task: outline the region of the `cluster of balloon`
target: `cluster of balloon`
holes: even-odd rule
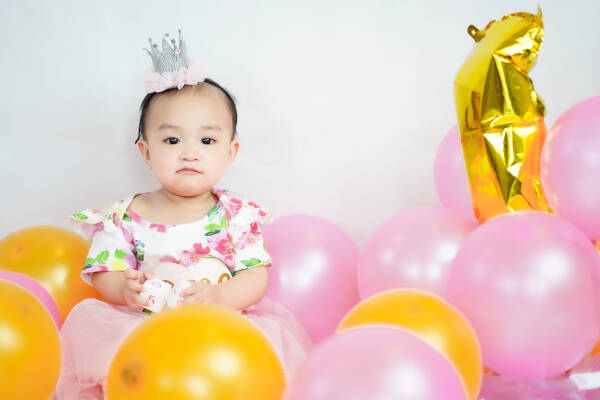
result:
[[[464,316],[457,310],[438,296],[422,291],[406,289],[381,292],[360,302],[344,318],[338,327],[336,335],[321,343],[309,356],[308,360],[295,375],[287,389],[285,399],[322,400],[334,398],[408,398],[417,400],[439,398],[449,399],[476,400],[481,385],[483,369],[480,348],[474,332]]]
[[[436,168],[436,184],[442,203],[468,216],[465,210],[470,203],[479,222],[485,222],[466,237],[449,269],[446,297],[463,312],[472,324],[480,340],[485,365],[502,375],[522,379],[545,379],[568,371],[589,352],[600,334],[600,259],[591,242],[600,238],[600,219],[597,211],[600,204],[600,193],[595,182],[600,171],[600,97],[585,100],[564,113],[553,126],[547,139],[544,121],[544,105],[527,74],[539,52],[543,37],[542,15],[540,10],[537,15],[526,13],[511,14],[490,23],[481,31],[471,25],[468,31],[477,43],[455,79],[455,102],[466,173],[460,173],[458,168]],[[439,147],[437,159],[441,167],[458,158],[457,134],[452,129]],[[463,185],[465,176],[469,184],[470,197],[462,188],[460,193],[449,194],[450,179]],[[553,210],[562,218],[547,214]]]
[[[446,355],[459,372],[470,398],[476,398],[481,382],[481,358],[465,371],[465,358],[457,357],[481,345],[483,362],[493,371],[515,379],[545,379],[568,371],[589,352],[600,335],[600,260],[591,242],[600,239],[600,191],[595,183],[600,171],[600,96],[576,104],[559,118],[546,138],[543,103],[527,74],[537,57],[543,38],[542,15],[538,14],[516,13],[491,22],[481,31],[471,25],[469,32],[477,44],[455,78],[455,94],[458,124],[447,133],[439,147],[434,167],[436,188],[443,207],[425,207],[408,210],[389,219],[370,236],[360,255],[357,280],[361,298],[366,299],[345,317],[339,328],[356,323],[390,323],[409,330]],[[411,314],[399,304],[400,292],[381,292],[393,288],[414,288],[441,296],[457,308],[435,298],[473,325],[472,346],[449,339],[453,323],[415,307]],[[298,388],[306,385],[316,391],[319,381],[316,377],[327,363],[323,358],[327,350],[317,349],[314,366],[305,368],[292,391],[314,399]],[[349,391],[356,389],[360,379],[345,371],[339,385]],[[435,345],[437,339],[455,346],[452,350]],[[343,339],[331,338],[327,344],[333,348],[335,341]],[[444,326],[432,329],[437,320]],[[317,382],[309,386],[307,376]],[[552,209],[561,217],[551,216]]]
[[[411,289],[397,289],[381,292],[362,301],[347,314],[338,326],[338,332],[363,325],[374,324],[386,324],[407,329],[419,337],[446,356],[457,370],[470,398],[476,400],[481,384],[483,371],[481,351],[475,332],[464,315],[454,307],[440,297],[428,292]]]
[[[372,399],[401,399],[422,400],[431,399],[464,400],[469,399],[460,378],[452,364],[445,356],[410,331],[381,325],[347,330],[329,338],[314,349],[309,358],[299,369],[286,389],[284,400]]]
[[[0,392],[5,399],[47,399],[51,397],[58,379],[61,365],[61,345],[57,325],[44,305],[32,294],[27,290],[15,283],[0,279]]]
[[[74,305],[85,298],[98,296],[97,292],[78,278],[89,247],[88,243],[75,234],[63,229],[49,226],[36,226],[14,232],[0,240],[0,372],[0,392],[3,398],[19,399],[50,398],[59,376],[61,364],[61,348],[58,331],[65,317]]]
[[[198,400],[249,399],[280,400],[285,384],[284,372],[275,352],[263,334],[246,318],[231,310],[211,305],[186,305],[156,314],[137,327],[126,339],[115,356],[109,370],[106,393],[108,400],[140,398],[149,399],[194,399]]]
[[[89,243],[74,233],[61,228],[48,226],[36,226],[15,231],[0,240],[0,269],[4,272],[12,272],[21,274],[33,279],[42,286],[50,295],[58,310],[60,321],[63,321],[74,305],[86,298],[99,296],[96,290],[81,280],[80,275],[81,268],[84,264],[89,247]],[[54,316],[55,310],[47,296],[40,294],[39,298],[44,298],[47,305]],[[29,284],[29,288],[39,294],[43,292],[34,284]]]

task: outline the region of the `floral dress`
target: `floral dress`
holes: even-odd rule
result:
[[[199,221],[178,225],[166,225],[149,223],[127,207],[137,195],[114,203],[102,211],[98,209],[84,210],[73,215],[76,230],[85,237],[93,240],[89,253],[82,271],[82,278],[91,285],[90,274],[101,271],[122,271],[130,267],[141,271],[160,268],[161,265],[170,264],[173,273],[193,275],[201,270],[203,258],[215,258],[223,262],[232,273],[248,268],[271,265],[270,257],[265,248],[260,226],[272,220],[271,213],[257,204],[231,192],[225,190],[213,189],[212,191],[220,201]]]
[[[260,266],[271,266],[271,260],[264,244],[261,227],[272,220],[272,214],[260,205],[232,192],[213,188],[211,192],[219,198],[217,204],[201,219],[190,223],[175,225],[154,224],[144,219],[128,208],[135,195],[116,202],[103,209],[91,209],[80,211],[72,216],[76,231],[92,242],[81,273],[82,279],[91,285],[91,273],[104,271],[122,271],[131,268],[141,271],[154,270],[157,278],[171,281],[186,280],[201,280],[209,267],[218,264],[233,277],[237,271]],[[61,328],[64,353],[63,367],[56,393],[57,399],[102,398],[110,361],[127,334],[146,318],[147,314],[130,311],[126,307],[113,305],[94,299],[86,299],[73,308]],[[305,332],[293,315],[280,304],[264,298],[260,302],[242,311],[269,339],[281,361],[287,376],[304,360],[311,344]]]

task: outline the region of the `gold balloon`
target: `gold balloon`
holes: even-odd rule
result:
[[[544,121],[545,106],[534,87],[528,73],[533,66],[543,40],[543,26],[541,12],[538,8],[538,14],[517,13],[506,16],[498,21],[491,21],[482,31],[470,25],[468,31],[475,41],[475,46],[456,76],[454,90],[457,116],[475,216],[481,222],[499,214],[521,210],[534,210],[551,212],[541,185],[540,174],[540,152],[547,133]]]
[[[86,298],[92,297],[101,298],[96,290],[81,280],[80,275],[90,244],[74,233],[61,228],[49,226],[35,226],[16,231],[0,240],[0,268],[29,276],[39,282],[50,294],[58,306],[62,322],[75,304]]]
[[[466,319],[459,311],[442,299],[432,294],[412,289],[399,289],[381,292],[362,301],[357,305],[346,315],[337,328],[337,332],[350,328],[367,324],[388,324],[398,326],[411,331],[447,356],[456,367],[465,385],[465,389],[471,399],[476,400],[481,387],[483,372],[482,358],[479,342],[473,329]]]
[[[56,324],[44,305],[25,289],[11,282],[0,280],[0,398],[16,400],[23,399],[49,399],[53,392],[59,376],[61,364],[61,344]]]
[[[261,332],[244,317],[233,311],[217,306],[193,304],[183,306],[156,314],[135,329],[127,338],[117,353],[110,367],[107,382],[107,400],[134,399],[180,399],[213,400],[226,399],[231,400],[244,399],[279,400],[283,392],[285,383],[283,370],[274,350]]]

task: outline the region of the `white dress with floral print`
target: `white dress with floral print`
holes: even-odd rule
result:
[[[150,269],[156,270],[158,279],[176,281],[181,279],[197,280],[208,263],[220,262],[232,275],[241,270],[261,266],[271,266],[271,260],[263,241],[261,226],[272,219],[270,212],[256,203],[226,190],[212,189],[219,201],[202,219],[190,223],[175,225],[159,225],[147,221],[127,208],[135,196],[113,203],[104,209],[89,209],[74,214],[75,230],[92,241],[89,252],[81,273],[83,279],[91,285],[90,274],[101,271],[123,271],[128,268],[144,271]],[[85,299],[72,309],[61,328],[64,360],[56,392],[57,399],[102,398],[110,361],[127,334],[147,317],[146,313],[129,311],[126,307],[113,305],[94,299]],[[266,335],[278,355],[288,378],[305,359],[311,345],[308,335],[292,314],[279,303],[265,298],[241,312]]]
[[[265,248],[260,227],[272,219],[270,212],[254,202],[226,190],[213,189],[212,191],[219,199],[216,205],[200,220],[180,225],[168,225],[154,224],[145,220],[134,212],[127,208],[135,196],[116,202],[102,211],[98,209],[84,210],[73,215],[76,230],[86,238],[93,239],[89,253],[82,271],[82,278],[90,284],[90,273],[102,271],[121,271],[131,268],[142,271],[153,269],[158,271],[160,279],[173,279],[187,278],[193,280],[202,273],[202,265],[207,257],[222,261],[232,273],[245,269],[260,266],[271,266],[270,257]]]

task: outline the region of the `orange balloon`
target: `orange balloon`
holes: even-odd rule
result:
[[[362,301],[347,314],[338,326],[337,331],[366,324],[390,324],[405,328],[413,332],[451,359],[461,376],[470,399],[477,399],[481,386],[483,374],[482,356],[479,343],[473,329],[464,316],[455,308],[439,297],[425,292],[409,289],[401,289],[381,292]]]
[[[49,226],[35,226],[16,231],[0,240],[0,269],[21,273],[34,279],[44,286],[56,302],[62,322],[74,305],[86,298],[92,297],[101,298],[96,290],[84,282],[79,276],[89,249],[89,243],[79,236],[72,232],[61,228]]]
[[[243,399],[279,400],[284,390],[285,380],[283,370],[274,350],[261,332],[244,317],[231,310],[216,306],[195,304],[181,306],[152,316],[129,335],[115,356],[108,372],[106,395],[108,400],[133,399],[194,399],[198,400]]]
[[[0,394],[2,399],[49,399],[53,392],[59,376],[61,364],[61,346],[57,327],[52,317],[43,304],[25,289],[11,282],[0,280]]]

